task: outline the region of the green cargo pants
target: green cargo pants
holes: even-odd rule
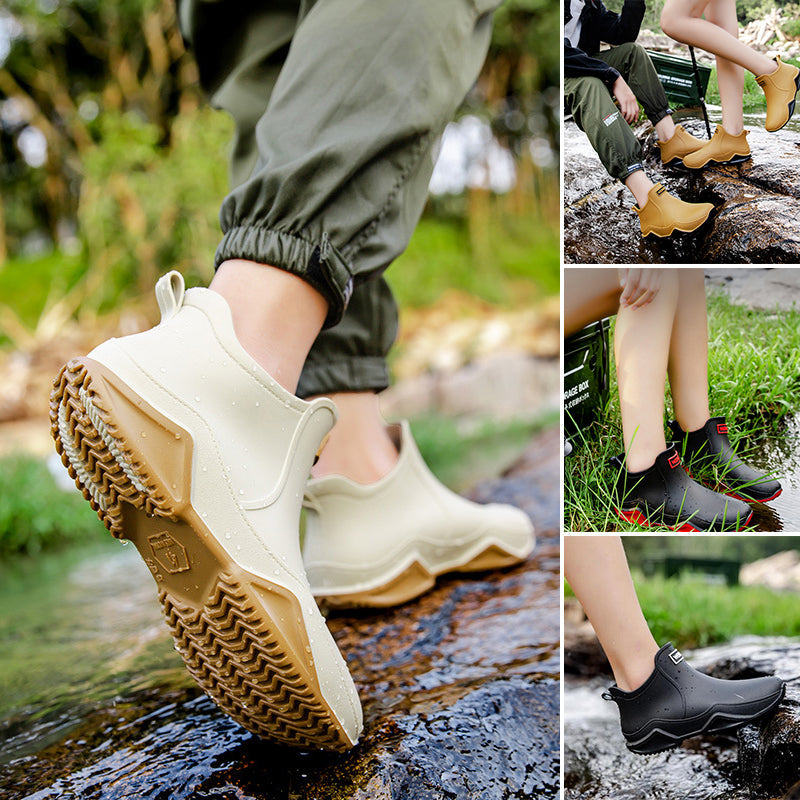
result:
[[[564,82],[565,101],[579,127],[584,130],[606,169],[612,177],[623,181],[633,172],[643,168],[641,146],[615,104],[608,87],[596,77],[567,77]],[[642,105],[650,121],[655,124],[670,113],[669,104],[652,61],[643,48],[635,43],[628,43],[592,55],[618,70]]]
[[[311,349],[297,392],[303,397],[340,391],[376,391],[386,387],[389,379],[385,358],[397,334],[397,306],[381,273],[406,247],[424,207],[437,140],[480,71],[490,40],[492,0],[285,0],[263,3],[214,0],[181,0],[181,29],[196,55],[202,84],[214,106],[227,110],[237,123],[232,159],[232,190],[222,204],[220,215],[223,237],[216,254],[216,265],[235,257],[280,267],[305,279],[325,297],[330,307],[326,326]]]

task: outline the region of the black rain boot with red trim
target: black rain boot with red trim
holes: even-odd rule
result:
[[[619,689],[615,684],[603,693],[603,698],[617,703],[621,725],[628,749],[637,754],[652,754],[673,748],[685,739],[704,733],[712,734],[734,730],[774,712],[784,696],[786,685],[779,677],[769,676],[737,680],[717,679],[699,672],[686,663],[682,654],[668,642],[654,656],[654,671],[640,687],[630,692]]]
[[[612,458],[610,463],[619,469],[616,490],[618,501],[617,512],[622,519],[645,526],[662,525],[681,532],[716,532],[741,530],[749,524],[753,512],[746,503],[708,489],[692,479],[683,468],[677,449],[673,445],[657,456],[654,465],[640,472],[630,472],[625,468],[622,455]]]
[[[692,432],[684,432],[676,421],[671,421],[670,425],[679,451],[684,453],[683,460],[691,473],[701,469],[713,469],[721,485],[726,493],[741,500],[765,503],[781,495],[782,488],[779,482],[743,462],[733,449],[728,437],[728,428],[724,417],[711,417],[702,428]]]

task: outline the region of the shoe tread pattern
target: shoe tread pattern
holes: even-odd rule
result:
[[[204,598],[194,603],[160,583],[159,599],[177,649],[192,676],[213,701],[244,728],[262,738],[305,749],[347,750],[353,745],[320,695],[309,645],[300,658],[299,645],[283,635],[265,595],[274,594],[273,608],[291,609],[298,618],[301,613],[297,599],[288,590],[258,578],[230,563],[214,565],[217,576]],[[125,503],[147,516],[177,521],[169,494],[127,443],[101,395],[93,392],[91,371],[83,360],[76,358],[64,366],[55,380],[50,402],[51,427],[56,448],[75,483],[112,535],[127,539]],[[136,536],[133,543],[142,551]]]

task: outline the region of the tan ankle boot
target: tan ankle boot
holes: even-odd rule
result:
[[[685,156],[695,152],[704,146],[706,142],[693,136],[678,124],[672,137],[666,141],[657,143],[661,153],[661,160],[663,164],[667,164],[675,160],[683,160]]]
[[[763,90],[767,101],[767,114],[765,126],[766,130],[772,132],[779,130],[788,122],[794,111],[796,94],[800,85],[800,68],[782,62],[780,56],[776,56],[775,60],[779,66],[774,73],[756,76],[756,80]]]
[[[669,236],[676,230],[687,232],[694,231],[704,223],[714,208],[711,203],[687,203],[669,194],[662,184],[657,183],[650,190],[648,194],[648,201],[643,208],[634,206],[639,218],[643,237],[652,234],[662,237]]]
[[[683,160],[685,166],[692,169],[699,169],[711,163],[722,164],[734,164],[743,162],[751,158],[750,149],[746,137],[749,131],[743,130],[739,135],[733,135],[727,132],[722,126],[718,125],[711,139],[698,150],[686,156]]]

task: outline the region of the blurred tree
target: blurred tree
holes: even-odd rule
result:
[[[230,129],[217,113],[197,110],[202,103],[194,60],[186,51],[179,32],[173,0],[7,0],[0,10],[0,259],[20,253],[24,243],[58,244],[79,238],[91,270],[96,304],[110,299],[99,290],[105,284],[150,286],[154,271],[168,264],[192,273],[207,268],[215,243],[217,207],[225,186],[225,148]],[[539,136],[557,147],[559,64],[558,7],[549,0],[509,0],[498,12],[488,61],[466,107],[490,116],[495,133],[518,154]]]

